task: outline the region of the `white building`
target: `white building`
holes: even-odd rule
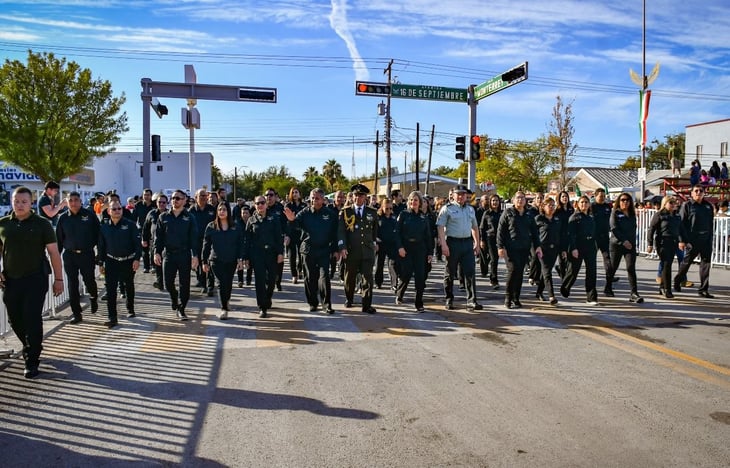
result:
[[[720,165],[723,161],[728,163],[728,142],[730,142],[730,119],[726,119],[716,121],[687,125],[685,130],[686,136],[685,142],[684,163],[683,167],[688,168],[693,160],[699,160],[702,168],[709,168],[713,161],[717,161]]]

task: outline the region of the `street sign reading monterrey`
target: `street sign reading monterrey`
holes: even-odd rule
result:
[[[391,97],[396,98],[432,100],[440,101],[463,102],[467,102],[467,89],[442,87],[437,86],[417,85],[412,85],[396,83],[391,84]]]
[[[528,63],[525,62],[505,72],[490,79],[474,88],[474,97],[477,101],[481,99],[527,79],[528,75]]]

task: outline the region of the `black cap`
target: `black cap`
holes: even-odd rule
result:
[[[364,185],[359,183],[354,185],[351,188],[351,192],[352,192],[357,195],[364,194],[369,194],[370,192],[368,188]]]
[[[465,185],[459,184],[455,186],[453,190],[454,193],[468,193],[470,192],[467,186]]]

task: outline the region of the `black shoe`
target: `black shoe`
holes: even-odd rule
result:
[[[66,323],[73,324],[77,324],[82,322],[82,318],[79,314],[79,316],[74,316]]]
[[[417,313],[421,313],[425,312],[425,308],[422,306],[418,307],[416,307],[416,309]]]
[[[127,318],[135,318],[136,316],[135,312],[132,310],[133,311],[128,311]]]
[[[118,325],[118,321],[116,320],[109,320],[104,322],[104,326],[109,327],[107,328],[112,328]]]
[[[351,308],[353,307],[353,303],[351,301],[347,301],[345,304],[345,308]]]
[[[447,299],[445,303],[445,309],[448,310],[453,310],[453,301],[449,299]]]
[[[607,297],[615,297],[615,294],[612,289],[605,289],[604,291],[604,295]]]
[[[560,290],[561,295],[565,298],[568,298],[570,294],[570,292],[568,289],[561,285]]]
[[[612,282],[618,282],[620,279],[620,277],[613,276],[615,277],[612,278]]]
[[[147,274],[150,273],[150,269],[148,268],[144,268],[143,271],[143,273]]]
[[[310,305],[309,307],[309,311],[312,312],[316,311],[318,309],[318,305]]]
[[[277,283],[276,286],[277,291],[281,292],[282,291],[282,287],[280,283]]]
[[[262,308],[260,308],[259,311],[259,317],[262,318],[266,318],[268,316],[267,313],[266,309]]]
[[[103,301],[106,301],[107,299],[107,293],[105,292],[101,297],[100,299]]]
[[[39,375],[39,371],[38,366],[33,366],[24,370],[24,376],[25,378],[30,379],[34,378]]]
[[[203,287],[201,291],[202,296],[203,295],[206,295],[208,293],[208,289],[207,287]]]
[[[214,289],[210,288],[212,289],[208,289],[207,296],[209,297],[213,297],[214,295]]]
[[[179,308],[179,303],[176,301],[175,301],[171,303],[171,307],[173,311],[177,311]]]
[[[630,302],[633,303],[643,303],[644,301],[644,299],[637,293],[632,293],[630,297]]]
[[[558,300],[554,297],[550,297],[549,300],[550,305],[556,305],[558,304]]]
[[[505,300],[504,305],[506,309],[511,309],[513,308],[513,304],[512,301],[508,300]]]
[[[466,309],[470,311],[477,310],[483,310],[483,306],[481,304],[477,303],[468,303],[467,302]]]
[[[238,287],[241,288],[243,287],[244,283],[241,281],[238,282]]]
[[[498,290],[499,288],[500,287],[498,282],[491,282],[490,284],[493,290]]]
[[[363,312],[369,314],[374,314],[376,313],[376,309],[372,307],[370,307],[366,309],[363,309]]]
[[[465,289],[465,285],[461,284],[460,284],[458,289],[461,291],[464,291]]]
[[[521,308],[522,306],[522,305],[519,299],[513,300],[514,308]]]
[[[675,281],[673,285],[673,288],[675,292],[681,292],[681,285],[680,283]]]
[[[177,318],[181,321],[187,321],[188,319],[188,318],[183,308],[181,306],[177,311]]]
[[[403,303],[403,299],[398,297],[396,297],[395,300],[395,304],[398,305],[402,305]]]
[[[669,290],[665,292],[664,297],[668,299],[671,299],[675,297],[671,291],[671,290]]]
[[[248,286],[250,286],[252,284],[250,280],[247,280],[245,284]]]
[[[91,298],[90,301],[90,305],[91,313],[94,314],[98,311],[98,302],[96,298]]]
[[[712,299],[716,297],[707,291],[698,291],[698,295],[705,298]]]
[[[334,309],[330,306],[328,306],[324,308],[324,312],[329,315],[331,315],[335,314],[335,313]]]
[[[535,295],[536,299],[537,299],[542,302],[546,302],[546,300],[545,296],[541,293],[536,293]]]

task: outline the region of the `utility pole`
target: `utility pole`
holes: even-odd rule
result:
[[[416,190],[419,190],[420,184],[419,176],[420,168],[419,154],[420,130],[420,123],[417,122],[416,133],[416,138],[415,161],[415,184]]]
[[[431,164],[432,160],[433,146],[435,131],[435,124],[433,124],[432,127],[431,137],[430,138],[429,153],[427,166],[426,179],[424,190],[424,195],[428,195],[429,188],[430,182]]]
[[[391,197],[392,184],[391,157],[391,96],[389,92],[386,98],[385,134],[386,156],[386,193],[387,199]],[[388,78],[387,81],[389,87],[391,86],[392,76],[392,68],[393,60],[391,59],[387,67],[384,71]]]
[[[379,138],[379,131],[376,131],[376,138],[374,143],[375,145],[375,162],[374,191],[378,196],[379,192],[379,147],[380,143]]]

